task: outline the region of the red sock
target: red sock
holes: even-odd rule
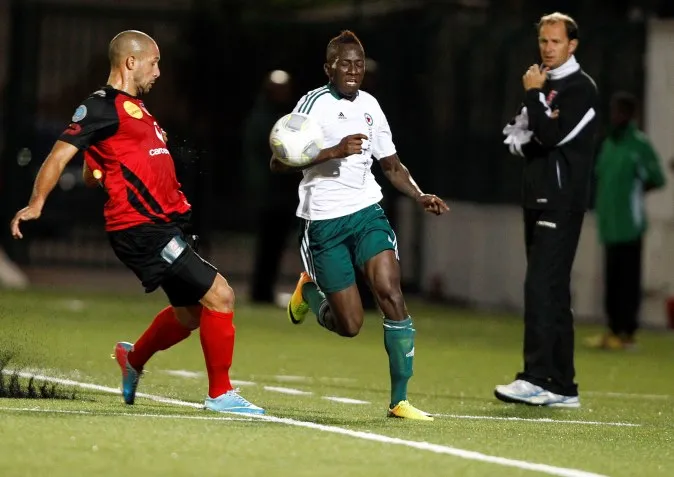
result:
[[[232,362],[235,334],[235,328],[233,322],[233,312],[226,313],[213,311],[204,307],[201,314],[200,333],[201,344],[205,359],[209,382],[209,397],[214,398],[219,396],[232,389],[229,377],[229,372]]]
[[[169,306],[158,313],[149,327],[134,344],[133,350],[129,352],[128,357],[129,364],[139,372],[150,358],[158,351],[167,349],[188,337],[191,332],[176,320],[174,309]]]

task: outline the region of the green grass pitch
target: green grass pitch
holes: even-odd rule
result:
[[[135,340],[163,304],[161,295],[110,295],[86,293],[33,291],[25,293],[3,292],[0,307],[0,353],[11,354],[10,368],[22,370],[20,385],[26,390],[30,374],[62,381],[53,397],[28,399],[0,398],[0,476],[140,475],[147,476],[387,476],[519,476],[554,475],[576,477],[674,476],[674,334],[643,331],[638,351],[621,353],[592,351],[577,347],[577,370],[583,408],[576,410],[557,410],[506,405],[493,398],[493,385],[509,382],[520,366],[522,324],[518,317],[475,313],[419,303],[409,303],[417,332],[414,376],[410,383],[410,401],[420,408],[438,416],[434,423],[412,422],[385,418],[389,395],[387,363],[379,317],[370,314],[360,336],[350,340],[327,333],[311,319],[299,327],[288,324],[283,309],[240,304],[236,312],[237,339],[232,376],[244,397],[268,410],[265,419],[250,419],[200,410],[208,386],[197,333],[174,348],[156,355],[148,365],[138,391],[152,396],[138,398],[135,406],[125,406],[117,393],[120,374],[110,355],[116,340]],[[597,327],[577,326],[577,341],[598,331]],[[45,379],[33,380],[38,392]]]

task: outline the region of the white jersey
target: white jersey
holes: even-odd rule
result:
[[[323,149],[337,145],[345,136],[361,133],[369,138],[362,143],[362,153],[328,161],[303,170],[303,178],[299,186],[299,205],[296,212],[297,216],[307,220],[322,220],[345,216],[379,202],[382,198],[381,189],[371,171],[372,155],[378,160],[395,154],[396,150],[387,120],[377,100],[371,94],[360,90],[353,101],[342,98],[329,85],[311,91],[302,97],[293,111],[309,115],[321,126],[324,136]]]

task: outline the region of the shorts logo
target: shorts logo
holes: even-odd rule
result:
[[[555,229],[557,228],[557,224],[553,222],[548,221],[544,221],[540,220],[542,221],[537,221],[536,223],[538,226],[545,227],[553,229]]]
[[[372,126],[373,124],[373,120],[370,114],[366,113],[364,115],[366,122],[369,125],[367,126]]]
[[[181,237],[177,236],[172,238],[166,246],[162,250],[160,255],[167,263],[172,264],[183,252],[187,246],[186,242],[181,238]]]
[[[87,112],[87,108],[85,105],[81,105],[76,108],[76,109],[72,117],[72,122],[76,123],[80,121],[86,117]]]
[[[143,113],[141,109],[134,103],[130,101],[124,101],[123,106],[124,110],[132,117],[136,119],[140,119],[143,117]]]

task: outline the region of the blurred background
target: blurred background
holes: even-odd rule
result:
[[[447,199],[453,212],[443,217],[426,217],[385,183],[376,164],[374,169],[385,191],[384,206],[399,237],[405,291],[426,299],[496,310],[521,310],[524,257],[519,201],[521,162],[507,154],[501,131],[522,99],[521,74],[538,59],[535,24],[541,15],[557,10],[573,15],[580,25],[579,63],[596,81],[601,95],[600,119],[604,135],[610,96],[620,90],[632,92],[641,101],[639,120],[663,162],[668,186],[648,196],[647,208],[651,225],[644,249],[644,325],[670,327],[666,303],[674,292],[674,182],[668,162],[674,154],[674,3],[670,0],[433,0],[0,0],[0,201],[2,261],[0,280],[6,286],[73,286],[140,291],[140,285],[111,253],[102,224],[103,191],[85,189],[81,179],[81,159],[73,162],[49,200],[40,221],[25,225],[26,240],[12,241],[7,225],[15,212],[26,204],[36,172],[80,101],[104,83],[108,75],[107,44],[122,29],[141,29],[155,38],[160,46],[162,77],[144,101],[166,131],[182,185],[195,210],[195,226],[202,239],[202,253],[233,281],[240,298],[266,303],[291,290],[301,267],[297,246],[295,209],[299,176],[278,177],[269,175],[267,134],[275,119],[291,110],[302,94],[327,82],[322,70],[326,42],[343,29],[353,29],[365,44],[368,74],[363,88],[375,94],[387,114],[401,158],[423,189]],[[586,220],[575,265],[572,288],[576,315],[583,321],[602,318],[602,255],[592,211]]]

